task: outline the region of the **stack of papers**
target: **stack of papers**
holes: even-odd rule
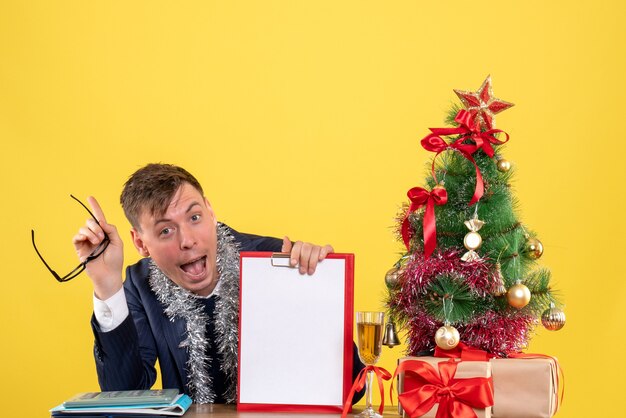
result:
[[[77,394],[60,405],[50,410],[52,417],[72,417],[76,418],[87,417],[105,417],[113,414],[118,417],[173,416],[182,416],[190,406],[193,400],[184,394],[178,394],[178,389],[165,389],[163,390],[143,390],[99,392],[90,392]]]

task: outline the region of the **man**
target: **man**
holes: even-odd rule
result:
[[[121,204],[130,223],[133,244],[144,259],[126,269],[126,280],[122,282],[123,246],[116,228],[108,223],[100,206],[93,197],[88,199],[97,220],[89,219],[72,240],[78,255],[82,262],[108,237],[110,242],[104,254],[86,264],[86,270],[94,285],[94,315],[91,322],[95,337],[94,353],[101,390],[149,389],[156,380],[155,362],[159,361],[163,388],[176,388],[191,395],[196,403],[235,402],[237,373],[239,251],[281,251],[290,253],[291,264],[303,274],[313,274],[318,263],[334,250],[330,245],[320,246],[306,243],[239,233],[218,221],[198,181],[183,168],[165,164],[150,164],[135,172],[125,184],[121,197]],[[355,371],[363,367],[355,358]]]

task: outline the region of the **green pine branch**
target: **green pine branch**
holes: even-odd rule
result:
[[[442,274],[437,277],[428,288],[426,293],[421,300],[425,310],[429,315],[442,322],[448,321],[451,323],[463,323],[469,321],[474,315],[485,310],[490,304],[484,304],[485,300],[474,293],[470,289],[464,282],[462,278],[454,275],[448,275]]]
[[[540,316],[542,312],[550,306],[550,303],[555,301],[550,288],[550,281],[551,275],[549,270],[542,268],[543,269],[538,269],[530,273],[523,282],[529,289],[531,293],[531,299],[529,303],[525,308],[536,316]]]

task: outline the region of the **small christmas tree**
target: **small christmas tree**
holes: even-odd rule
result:
[[[431,133],[422,139],[421,144],[428,151],[435,152],[426,188],[416,187],[408,191],[409,201],[398,218],[398,232],[408,250],[385,277],[389,291],[387,303],[390,318],[406,331],[408,340],[408,354],[416,355],[431,351],[436,345],[443,349],[452,349],[461,341],[468,345],[501,356],[524,349],[540,317],[547,329],[558,330],[565,324],[565,317],[550,285],[550,271],[536,266],[544,248],[535,233],[520,221],[515,209],[517,204],[509,184],[513,174],[510,163],[502,157],[501,146],[509,140],[509,135],[495,127],[495,114],[514,106],[493,96],[490,76],[477,92],[455,91],[465,106],[451,109],[448,121],[454,127],[430,129]]]

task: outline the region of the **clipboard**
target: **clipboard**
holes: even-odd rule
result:
[[[240,252],[240,285],[238,411],[341,413],[352,386],[353,356],[353,317],[354,255],[334,253],[318,264],[315,275],[300,275],[298,269],[289,267],[289,257],[283,254],[260,252]]]

